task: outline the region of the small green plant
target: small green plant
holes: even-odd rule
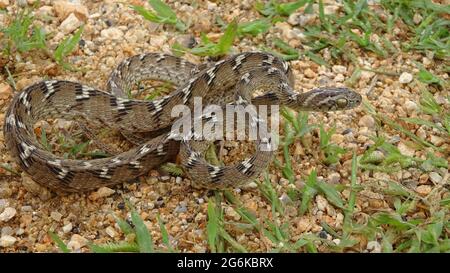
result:
[[[390,12],[388,20],[388,32],[391,33],[395,25],[402,24],[414,36],[408,42],[402,43],[405,50],[432,51],[436,57],[444,59],[450,55],[449,48],[450,40],[448,39],[449,35],[449,29],[450,21],[441,15],[450,13],[450,7],[447,5],[441,5],[429,0],[423,1],[406,1],[382,0],[380,3],[384,9]],[[418,25],[414,18],[418,14],[422,19]]]
[[[49,141],[46,130],[40,128],[38,136],[39,136],[39,140],[45,150],[51,152],[56,150],[61,153],[64,158],[69,159],[92,158],[90,159],[99,158],[103,158],[108,156],[109,154],[101,149],[97,149],[92,151],[92,142],[96,142],[88,139],[84,138],[84,133],[80,130],[74,130],[70,135],[65,133],[62,131],[56,131],[51,133],[55,135]],[[100,135],[104,134],[109,129],[102,129],[104,130],[98,134]],[[54,139],[56,141],[51,141]]]
[[[5,28],[0,28],[0,31],[4,33],[4,37],[2,40],[2,45],[4,53],[8,55],[14,54],[16,52],[20,54],[33,50],[38,49],[46,49],[46,34],[43,28],[34,25],[34,17],[29,10],[22,10],[17,14],[9,25]]]
[[[287,123],[285,123],[284,130],[284,137],[282,143],[284,163],[285,164],[281,164],[277,159],[275,159],[275,163],[282,171],[283,176],[287,179],[292,183],[294,182],[294,172],[292,168],[291,157],[289,150],[290,144],[294,143],[295,137],[294,132],[292,129],[291,125]]]
[[[368,226],[372,229],[384,233],[383,240],[383,250],[386,252],[400,252],[423,253],[431,253],[448,252],[450,249],[450,240],[446,237],[444,227],[448,227],[448,218],[445,218],[449,210],[443,209],[437,212],[431,217],[425,221],[420,219],[405,219],[406,211],[410,208],[410,204],[403,205],[398,198],[396,204],[397,211],[389,213],[381,212],[374,214],[369,221]],[[379,230],[382,227],[389,227],[389,231]]]
[[[349,237],[351,233],[353,228],[352,226],[353,222],[352,221],[356,203],[357,186],[356,181],[357,183],[357,165],[357,157],[355,152],[353,152],[351,170],[350,191],[350,195],[348,199],[348,203],[346,208],[344,211],[344,221],[342,229],[343,231],[343,239],[349,239]]]
[[[279,224],[273,221],[267,219],[265,222],[268,228],[262,230],[264,236],[270,240],[274,246],[271,252],[277,253],[284,252],[297,253],[303,247],[305,247],[307,252],[312,253],[317,253],[318,251],[315,245],[315,241],[320,241],[321,239],[315,235],[309,234],[301,235],[299,239],[294,243],[290,240],[292,236],[289,231],[289,223]]]
[[[13,169],[14,168],[9,165],[10,164],[3,163],[1,165],[0,163],[0,168],[11,173],[15,175],[21,175]]]
[[[293,183],[295,178],[294,170],[292,168],[290,148],[290,145],[294,143],[299,140],[305,148],[309,148],[309,143],[305,142],[304,136],[318,126],[314,125],[308,125],[308,112],[300,112],[296,114],[291,110],[285,107],[281,108],[281,114],[286,121],[284,127],[284,135],[283,139],[280,143],[282,146],[283,151],[284,165],[276,159],[274,161],[275,165],[282,170],[283,176],[288,179],[290,183]]]
[[[423,122],[416,122],[418,120],[408,119],[408,121],[419,124],[422,123],[431,127],[438,129],[439,131],[447,133],[450,137],[450,111],[439,105],[433,95],[429,91],[424,90],[421,97],[420,102],[420,108],[423,113],[431,116],[437,121],[433,124],[425,121]],[[446,101],[450,102],[450,96],[448,96]],[[440,122],[443,126],[436,124]]]
[[[239,24],[237,30],[238,35],[241,36],[247,35],[256,36],[259,34],[261,34],[265,33],[270,29],[271,25],[271,24],[268,20],[264,19],[258,19],[256,20]]]
[[[242,253],[246,253],[247,251],[244,247],[235,240],[226,230],[224,226],[225,224],[223,210],[220,204],[222,199],[220,193],[216,192],[215,197],[215,201],[212,200],[212,197],[208,202],[208,220],[206,229],[207,233],[208,244],[210,249],[212,253],[219,252],[225,252],[227,244],[232,247],[233,250]]]
[[[64,253],[70,253],[70,250],[64,242],[53,232],[49,231],[49,235],[51,239],[55,242],[60,250]]]
[[[314,197],[317,193],[318,192],[316,188],[317,182],[317,174],[315,170],[313,170],[308,177],[304,186],[301,191],[301,202],[299,210],[299,214],[301,215],[305,214],[308,209],[310,204]]]
[[[184,22],[178,19],[176,13],[166,4],[159,0],[148,0],[149,5],[150,4],[154,11],[148,10],[141,6],[133,5],[132,8],[147,20],[157,23],[174,25],[177,29],[181,31],[186,31],[187,27]]]
[[[283,214],[284,212],[284,207],[283,207],[275,189],[272,184],[267,174],[265,177],[262,183],[257,183],[260,191],[263,195],[270,203],[272,206],[272,213],[279,212],[277,213]]]
[[[89,244],[91,251],[98,253],[126,252],[153,253],[153,241],[151,236],[147,228],[143,222],[139,215],[136,211],[132,210],[131,214],[131,218],[132,226],[125,220],[115,216],[115,219],[123,233],[127,236],[128,240],[122,242],[116,243],[108,243],[103,245]]]
[[[309,234],[301,235],[297,241],[292,242],[292,236],[289,230],[289,223],[284,223],[268,218],[260,221],[252,212],[245,208],[241,202],[229,191],[224,191],[225,198],[234,206],[234,210],[240,215],[243,222],[233,223],[234,227],[249,232],[253,230],[261,234],[272,242],[273,246],[271,252],[297,252],[304,246],[308,252],[317,252],[314,242],[322,240],[314,235]],[[280,202],[276,196],[275,189],[270,185],[260,185],[260,190],[272,204],[272,215],[283,215],[282,211],[284,211]],[[268,179],[264,183],[271,183]]]
[[[432,73],[428,71],[420,65],[419,68],[418,78],[422,83],[429,84],[437,84],[441,86],[444,86],[443,80],[442,80],[438,77]]]
[[[11,55],[16,53],[21,54],[34,50],[39,50],[50,57],[53,57],[55,61],[65,69],[74,70],[64,59],[74,50],[81,38],[83,27],[82,27],[71,37],[67,37],[61,42],[53,53],[48,49],[45,30],[41,27],[36,26],[34,17],[29,9],[23,9],[16,15],[8,26],[4,28],[0,28],[0,31],[4,33],[2,40],[3,53],[6,55]],[[10,82],[14,83],[12,76],[7,66],[5,68],[8,74],[8,79]]]
[[[93,152],[88,151],[89,145],[90,147],[91,142],[90,140],[86,141],[79,142],[78,140],[70,138],[60,134],[58,137],[58,146],[59,150],[63,153],[62,156],[67,159],[75,159],[84,157],[95,158],[100,158],[108,156],[108,154],[102,151],[91,151]],[[53,149],[46,141],[42,142],[47,144],[43,144],[46,149],[50,149],[50,151]],[[44,132],[41,137],[41,141],[43,140]]]
[[[316,194],[320,193],[324,195],[327,199],[331,203],[335,206],[342,209],[344,208],[344,202],[340,196],[340,194],[335,185],[332,185],[322,181],[317,180],[317,173],[314,169],[307,178],[304,186],[301,191],[301,199],[300,211],[299,211],[301,215],[305,213],[308,209],[310,202]]]
[[[438,151],[442,151],[442,148],[436,146],[421,138],[420,138],[410,131],[406,129],[402,126],[393,120],[389,118],[385,115],[380,115],[370,103],[364,100],[363,101],[363,105],[366,111],[371,115],[378,121],[382,121],[387,125],[392,128],[404,134],[414,141],[415,142],[422,148],[426,147],[430,147]]]
[[[171,90],[175,89],[172,83],[168,82],[165,82],[159,86],[155,86],[154,89],[154,91],[149,94],[145,97],[145,100],[153,100],[160,96],[168,94],[172,91]]]
[[[235,39],[237,33],[238,25],[236,21],[232,21],[226,28],[224,33],[219,40],[218,43],[211,42],[205,34],[201,35],[202,44],[194,48],[190,49],[183,48],[178,45],[178,51],[188,51],[194,55],[203,56],[209,56],[214,57],[226,55],[230,50],[232,46]]]
[[[54,52],[54,58],[58,64],[62,66],[64,69],[73,70],[73,68],[70,64],[65,61],[65,59],[69,54],[73,52],[81,39],[81,35],[83,31],[84,27],[82,25],[74,34],[74,35],[70,37],[66,37],[58,46]]]
[[[371,137],[375,142],[361,157],[359,160],[359,166],[363,169],[370,170],[374,170],[387,173],[401,170],[412,166],[421,168],[425,171],[430,171],[436,168],[448,168],[448,162],[443,158],[437,157],[432,153],[428,153],[425,160],[419,158],[408,156],[401,154],[398,148],[388,142],[382,137]]]
[[[255,9],[260,13],[265,16],[270,18],[274,18],[276,20],[282,20],[278,17],[283,17],[288,16],[295,12],[295,11],[303,6],[309,2],[312,4],[310,0],[301,0],[292,2],[284,3],[280,3],[276,0],[272,0],[265,3],[257,2],[255,5]]]
[[[381,237],[381,252],[449,252],[450,246],[445,229],[448,224],[448,208],[439,201],[440,208],[430,217],[426,219],[415,218],[412,214],[417,208],[418,201],[424,199],[417,196],[415,192],[407,189],[396,181],[387,181],[387,187],[383,190],[385,195],[389,195],[393,200],[394,211],[378,212],[370,216],[367,223],[362,225],[352,221],[358,187],[361,188],[356,183],[357,160],[354,153],[352,161],[352,171],[350,189],[350,194],[345,212],[343,230],[343,235],[341,239],[340,248],[348,247],[352,245],[351,234],[362,234],[369,240],[374,240]]]
[[[88,245],[91,251],[97,253],[128,252],[152,253],[157,252],[175,252],[175,250],[170,243],[168,233],[159,215],[157,217],[162,236],[162,241],[168,250],[159,251],[155,250],[153,240],[151,235],[137,211],[133,208],[129,202],[126,202],[131,211],[131,223],[129,223],[123,219],[114,215],[115,220],[126,238],[126,240],[118,243],[108,243],[101,245],[90,243]],[[49,232],[50,237],[57,245],[62,252],[67,253],[71,251],[64,242],[53,232]]]
[[[279,57],[287,61],[291,60],[295,60],[299,58],[300,57],[300,53],[295,49],[290,46],[285,42],[282,40],[278,38],[276,38],[273,42],[273,44],[276,48],[280,50],[281,52],[276,51],[268,48],[263,47],[265,51],[270,52]]]
[[[331,143],[330,142],[331,137],[335,132],[335,127],[334,127],[327,132],[325,130],[321,124],[319,133],[320,141],[320,148],[323,152],[324,154],[324,158],[323,162],[328,165],[334,164],[338,162],[342,154],[343,154],[347,151],[343,148],[335,144]]]
[[[181,176],[183,173],[183,169],[179,166],[173,163],[167,163],[161,166],[161,168],[162,170],[167,172],[174,176]]]

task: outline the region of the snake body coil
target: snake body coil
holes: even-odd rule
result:
[[[194,97],[202,97],[204,104],[223,105],[231,103],[257,104],[279,104],[303,111],[333,111],[353,108],[361,103],[361,95],[345,88],[320,88],[304,93],[297,93],[292,90],[294,79],[291,69],[287,63],[271,54],[259,52],[247,52],[232,56],[203,69],[183,59],[169,55],[153,53],[137,55],[124,60],[111,74],[107,84],[108,93],[76,82],[57,80],[44,81],[31,85],[15,96],[6,114],[4,131],[7,147],[22,168],[26,172],[37,182],[52,189],[73,192],[85,191],[104,186],[130,181],[167,161],[180,152],[182,164],[195,184],[208,188],[220,188],[239,185],[259,174],[271,161],[272,152],[260,147],[270,145],[269,139],[258,139],[256,153],[233,166],[218,167],[207,163],[203,157],[203,152],[210,142],[185,139],[180,142],[173,139],[172,133],[162,130],[173,124],[174,119],[171,115],[172,107],[182,104],[192,108]],[[35,136],[33,126],[36,122],[46,118],[82,119],[117,129],[126,134],[154,132],[157,136],[146,140],[138,146],[127,151],[110,157],[90,160],[72,160],[59,157],[44,149]],[[127,99],[125,92],[132,84],[143,79],[158,79],[172,82],[179,87],[169,95],[152,101],[146,101]],[[252,93],[257,89],[263,89],[266,94],[251,99]]]

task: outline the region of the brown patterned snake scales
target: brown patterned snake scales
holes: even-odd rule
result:
[[[321,88],[300,94],[293,91],[293,74],[288,64],[271,54],[259,52],[247,52],[232,56],[201,70],[198,66],[180,58],[169,55],[152,53],[133,56],[123,61],[111,75],[107,85],[107,93],[76,82],[57,80],[44,81],[31,85],[15,96],[6,114],[4,131],[7,147],[24,171],[28,173],[36,182],[56,190],[75,192],[91,190],[100,187],[130,181],[169,160],[179,153],[183,167],[196,185],[214,189],[240,185],[258,175],[271,161],[272,152],[260,148],[270,146],[270,139],[264,138],[256,141],[256,151],[253,156],[234,165],[220,167],[211,165],[204,160],[203,152],[210,142],[191,140],[175,141],[170,133],[162,129],[171,127],[175,119],[171,117],[171,111],[174,106],[184,104],[192,109],[194,97],[202,97],[204,105],[211,104],[224,105],[228,103],[245,104],[268,105],[279,104],[303,111],[333,111],[353,108],[361,103],[361,95],[345,88]],[[126,134],[153,132],[156,137],[148,139],[136,147],[122,153],[106,158],[87,160],[72,160],[59,157],[44,149],[35,136],[33,126],[36,122],[46,118],[81,119],[117,129]],[[125,92],[133,83],[144,79],[155,79],[173,82],[179,87],[169,95],[152,101],[146,101],[127,99]],[[252,99],[251,95],[256,89],[265,91],[264,95]]]

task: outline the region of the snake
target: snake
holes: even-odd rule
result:
[[[269,165],[274,154],[271,137],[260,137],[255,142],[255,151],[252,155],[233,164],[222,166],[210,164],[205,158],[205,150],[213,140],[194,139],[195,132],[181,137],[170,129],[179,118],[171,115],[173,107],[181,104],[193,110],[195,98],[201,98],[205,105],[215,104],[224,107],[228,105],[282,105],[297,111],[308,111],[325,112],[352,109],[361,103],[361,95],[351,89],[343,87],[321,87],[305,92],[295,92],[294,87],[294,74],[288,62],[271,53],[254,51],[235,54],[210,64],[194,64],[182,58],[163,53],[148,53],[136,55],[123,60],[110,74],[104,91],[78,82],[63,80],[46,80],[34,83],[15,94],[5,114],[4,135],[7,149],[23,171],[27,173],[37,183],[55,191],[74,192],[83,192],[132,181],[178,156],[185,173],[191,180],[193,185],[208,189],[220,189],[240,186],[258,176]],[[116,129],[126,135],[136,135],[143,136],[138,144],[130,149],[104,158],[86,159],[68,159],[53,153],[45,148],[38,140],[33,127],[40,120],[56,118],[80,120]],[[177,88],[168,95],[151,100],[128,99],[127,91],[138,82],[149,79],[172,82]],[[198,117],[203,121],[218,122],[211,114]],[[253,117],[259,125],[266,121],[253,112]],[[262,95],[255,95],[257,90],[262,91]],[[245,127],[255,126],[255,122]]]

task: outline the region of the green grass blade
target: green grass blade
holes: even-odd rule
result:
[[[283,16],[288,16],[295,12],[298,9],[305,5],[310,0],[300,0],[298,1],[291,2],[287,3],[284,3],[276,5],[276,9],[277,13]]]
[[[328,67],[330,66],[323,58],[316,54],[311,51],[306,51],[304,54],[314,62],[320,65],[322,65]]]
[[[237,252],[242,253],[247,253],[247,250],[240,244],[229,235],[224,229],[220,228],[219,230],[220,234],[220,236],[230,244]]]
[[[158,23],[162,23],[162,19],[157,16],[154,12],[152,12],[141,6],[133,5],[132,8],[145,19],[152,22]]]
[[[338,192],[334,186],[323,182],[317,181],[316,185],[318,190],[323,193],[324,193],[327,199],[328,200],[334,205],[342,209],[344,208],[344,203]]]
[[[442,128],[444,127],[439,126],[434,123],[430,121],[418,118],[401,118],[402,120],[419,125],[423,125],[427,126],[431,128],[434,128],[440,131],[445,132],[446,132],[446,129]]]
[[[64,61],[65,57],[69,55],[70,53],[74,51],[75,48],[78,44],[81,38],[81,35],[84,29],[84,26],[81,26],[74,34],[72,37],[68,37],[66,38],[59,44],[54,53],[54,57],[56,61],[59,65],[61,65],[66,69],[71,69],[71,65],[67,63]]]
[[[134,209],[131,212],[131,217],[132,221],[135,226],[136,238],[137,243],[139,247],[139,251],[142,253],[153,253],[154,251],[153,245],[153,241],[150,233],[140,216]]]
[[[56,243],[60,250],[64,253],[70,253],[70,251],[66,244],[54,233],[50,231],[48,233],[51,239]]]
[[[159,16],[166,18],[176,18],[176,13],[166,4],[159,0],[148,0],[148,1],[152,8],[156,11]]]
[[[174,252],[174,250],[170,243],[169,236],[169,235],[165,226],[161,219],[159,214],[158,213],[157,218],[158,222],[160,227],[162,239],[163,244],[168,248],[169,252]]]
[[[89,244],[88,245],[92,252],[97,253],[104,253],[125,252],[139,252],[139,248],[137,244],[133,243],[123,242],[119,242],[121,243],[108,243],[103,245]]]
[[[210,249],[213,253],[217,252],[216,245],[216,240],[218,235],[219,229],[219,225],[218,216],[216,213],[215,205],[213,201],[210,199],[208,203],[208,207],[207,212],[208,210],[208,215],[207,232],[208,242]]]
[[[300,208],[300,212],[299,210],[300,215],[302,215],[306,212],[311,201],[314,197],[317,192],[316,188],[317,178],[317,174],[315,170],[313,170],[308,177],[302,193],[302,198]]]
[[[113,216],[115,220],[122,232],[126,235],[130,234],[134,232],[133,228],[127,222],[121,218],[113,214]]]
[[[237,32],[239,36],[242,36],[246,34],[253,36],[267,32],[271,26],[270,22],[268,20],[264,19],[258,19],[256,20],[244,23],[238,25]]]
[[[223,34],[218,43],[218,48],[220,53],[223,54],[227,53],[233,44],[233,43],[235,39],[238,27],[237,21],[233,20],[227,27],[224,34]]]

